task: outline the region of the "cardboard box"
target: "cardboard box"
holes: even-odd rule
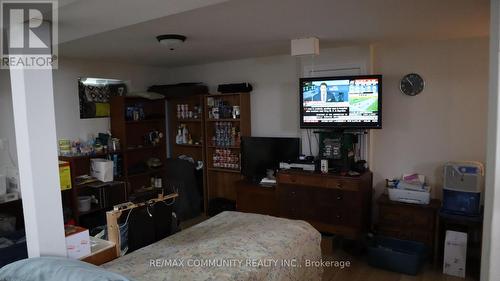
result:
[[[103,182],[109,182],[113,181],[113,161],[104,159],[97,158],[95,159],[91,159],[91,176],[92,176],[99,180]]]
[[[91,251],[91,247],[89,233],[88,229],[76,226],[65,226],[66,245],[67,253],[68,258],[79,259],[84,257],[90,255]]]
[[[461,232],[451,231],[447,230],[446,233],[444,254],[443,273],[449,275],[465,278],[466,268],[467,241],[467,234]]]
[[[61,190],[67,190],[72,188],[71,179],[71,173],[70,164],[67,162],[63,161],[59,161],[59,168],[60,184]]]

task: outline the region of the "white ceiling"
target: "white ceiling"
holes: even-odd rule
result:
[[[155,19],[164,17],[191,10],[227,1],[228,0],[59,0],[59,42],[62,43],[97,34]]]
[[[115,6],[109,5],[113,1],[86,0],[67,5],[68,9],[76,4],[80,8],[72,11],[72,17],[67,17],[63,7],[60,12],[60,17],[66,19],[61,26],[62,30],[72,28],[76,34],[73,39],[65,33],[66,42],[60,45],[59,50],[61,56],[65,57],[104,60],[151,65],[174,66],[203,63],[225,60],[289,53],[290,39],[313,36],[320,38],[320,47],[389,41],[463,38],[488,36],[489,26],[489,0],[299,0],[251,0],[209,1],[211,5],[199,8],[201,0],[191,6],[180,9],[160,18],[159,3],[164,1],[148,1],[141,9],[137,6],[120,4],[134,0],[114,1]],[[179,33],[188,37],[187,41],[177,50],[171,51],[157,42],[155,36],[168,33]],[[85,14],[78,15],[78,11],[89,12],[84,8],[91,1],[107,2],[107,9],[97,11],[90,21]],[[116,28],[127,25],[126,19],[134,11],[148,16],[135,17],[127,27]],[[171,5],[187,0],[168,0]],[[85,37],[85,30],[92,30],[91,35]],[[98,30],[111,30],[97,34]],[[156,18],[153,20],[143,21],[147,18]],[[109,14],[111,6],[113,11]]]

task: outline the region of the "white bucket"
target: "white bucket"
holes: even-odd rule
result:
[[[92,197],[90,196],[79,196],[78,199],[78,211],[81,212],[88,212],[91,208],[91,201]]]

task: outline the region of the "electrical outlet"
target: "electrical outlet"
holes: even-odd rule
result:
[[[6,139],[4,139],[0,138],[0,151],[2,151],[6,150]]]

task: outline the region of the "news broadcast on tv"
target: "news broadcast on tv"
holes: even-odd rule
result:
[[[325,126],[339,126],[351,124],[355,124],[371,126],[379,122],[380,112],[379,103],[380,77],[333,77],[335,78],[313,79],[303,79],[301,82],[302,104],[302,124],[304,127]]]

